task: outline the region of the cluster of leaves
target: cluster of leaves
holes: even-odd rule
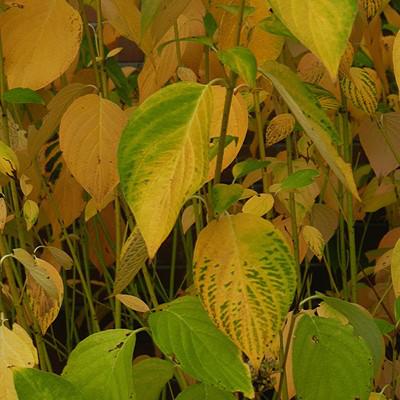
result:
[[[1,192],[0,203],[0,400],[85,400],[234,399],[368,400],[400,397],[400,365],[398,335],[400,316],[400,125],[400,2],[391,0],[0,0],[0,178]],[[134,43],[146,57],[141,68],[119,64],[118,55],[125,50],[120,37]],[[364,241],[377,215],[389,226],[376,249],[365,252]],[[133,358],[138,333],[150,335],[155,354]],[[322,271],[329,284],[324,293],[315,290]],[[53,373],[61,364],[62,374]],[[87,21],[94,14],[97,23]]]

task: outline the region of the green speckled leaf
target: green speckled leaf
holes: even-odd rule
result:
[[[338,320],[304,315],[298,323],[294,334],[293,351],[293,374],[298,400],[368,400],[372,388],[373,368],[373,358],[367,345],[362,337],[354,335],[353,328],[349,325],[344,326]]]
[[[127,202],[133,212],[139,229],[146,244],[150,258],[153,258],[158,249],[173,228],[180,210],[186,200],[200,188],[207,178],[209,165],[208,158],[209,134],[212,112],[212,94],[209,86],[194,83],[182,82],[163,88],[140,105],[135,111],[122,135],[119,147],[118,161],[122,188]]]
[[[234,392],[239,391],[250,397],[254,395],[249,368],[242,361],[241,352],[225,335],[218,330],[212,322],[196,297],[184,296],[168,304],[164,310],[151,314],[149,318],[149,322],[154,341],[164,354],[174,356],[181,366],[183,370],[201,382],[218,387],[222,390]]]
[[[292,302],[296,284],[296,272],[294,260],[284,239],[271,223],[255,215],[243,213],[231,216],[226,216],[212,222],[200,232],[194,252],[194,266],[195,283],[205,308],[218,327],[230,337],[249,358],[254,368],[258,369],[266,351],[268,345],[272,344],[279,332]]]
[[[334,143],[339,141],[338,135],[329,118],[321,108],[315,96],[309,91],[307,87],[294,72],[287,67],[274,61],[268,61],[260,68],[260,72],[264,74],[267,78],[271,79],[274,85],[287,104],[290,109],[325,160],[336,175],[358,200],[359,198],[351,167],[339,155],[334,145]]]

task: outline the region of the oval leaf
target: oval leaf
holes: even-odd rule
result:
[[[69,67],[77,55],[80,47],[82,32],[82,22],[79,14],[66,0],[21,0],[22,7],[12,7],[3,14],[0,23],[6,73],[9,88],[23,87],[36,90],[44,87],[62,75]]]
[[[252,397],[254,393],[251,381],[250,372],[247,366],[243,363],[240,351],[225,335],[218,330],[209,318],[196,297],[184,296],[171,303],[163,310],[150,315],[149,322],[155,342],[166,355],[174,355],[179,362],[183,370],[202,382],[213,385],[232,392],[241,391],[248,397]]]
[[[121,133],[127,121],[125,113],[114,103],[97,95],[91,94],[79,98],[73,102],[62,117],[60,128],[60,146],[67,166],[76,179],[93,198],[99,207],[118,183],[117,165],[117,147]]]
[[[118,162],[122,188],[127,202],[132,210],[147,247],[149,255],[152,259],[161,244],[172,230],[181,208],[187,199],[199,189],[206,179],[208,170],[208,144],[212,105],[210,87],[194,83],[181,82],[162,89],[145,101],[134,113],[123,133],[119,148]]]
[[[218,327],[230,337],[249,358],[254,368],[259,368],[267,347],[272,343],[279,332],[292,302],[296,283],[296,273],[294,260],[283,238],[270,222],[256,216],[244,213],[215,220],[200,232],[194,252],[194,280],[206,309]]]
[[[197,384],[193,385],[186,389],[181,393],[177,396],[176,400],[236,400],[235,396],[231,393],[221,390],[212,386],[200,383],[202,384]]]

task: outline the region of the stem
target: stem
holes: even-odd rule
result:
[[[100,73],[102,92],[103,97],[107,98],[108,94],[107,79],[104,61],[105,63],[104,45],[103,34],[102,17],[101,0],[96,0],[97,27],[98,45],[100,62],[99,60],[100,69]]]
[[[264,137],[262,121],[261,117],[260,100],[259,91],[254,89],[253,94],[253,99],[255,110],[257,135],[259,144],[259,150],[260,158],[263,162],[266,158],[266,154]],[[269,189],[269,185],[266,168],[263,167],[261,170],[263,186],[263,192],[268,194]]]
[[[219,140],[214,182],[216,184],[220,183],[221,179],[221,175],[223,159],[224,152],[230,113],[233,98],[234,90],[238,76],[235,72],[231,71],[229,82],[225,99],[224,108],[221,126],[221,132]],[[240,39],[244,16],[245,0],[241,0],[240,3],[239,16],[237,28],[236,30],[234,46],[238,46],[240,43]]]
[[[122,245],[121,238],[121,210],[118,190],[116,190],[115,207],[115,221],[116,237],[115,250],[116,270],[118,270],[120,266],[120,262],[121,246]],[[119,300],[115,297],[115,328],[117,329],[121,327],[121,304]]]
[[[181,48],[179,38],[179,28],[177,22],[175,22],[174,25],[175,42],[176,50],[176,54],[178,63],[178,67],[182,67],[183,66]]]

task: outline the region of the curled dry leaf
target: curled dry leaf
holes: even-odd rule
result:
[[[127,307],[135,311],[144,313],[150,311],[150,309],[146,303],[145,303],[139,298],[135,296],[123,294],[117,294],[116,297],[119,301]]]
[[[12,7],[2,15],[0,22],[6,73],[9,88],[24,87],[36,90],[44,87],[59,77],[66,71],[77,55],[80,46],[82,34],[82,22],[79,14],[66,0],[17,0],[23,7]]]

